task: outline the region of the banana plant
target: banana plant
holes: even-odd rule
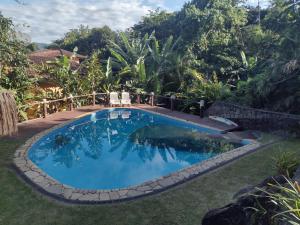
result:
[[[149,48],[148,47],[150,40],[154,33],[150,35],[146,34],[142,39],[134,39],[130,41],[124,33],[120,33],[121,44],[117,44],[111,41],[112,46],[110,49],[112,56],[112,62],[113,68],[119,71],[119,75],[123,78],[123,77],[133,81],[137,83],[144,83],[147,77],[145,63],[145,59],[149,52]]]
[[[102,80],[102,90],[106,91],[104,92],[109,92],[115,89],[119,89],[120,78],[116,76],[114,76],[112,69],[112,59],[110,56],[109,59],[107,61],[105,76],[105,79]]]
[[[168,85],[164,80],[165,76],[171,74],[171,70],[175,75],[176,71],[176,64],[179,60],[174,56],[178,55],[176,49],[180,40],[180,38],[175,41],[171,35],[161,47],[159,42],[155,37],[154,31],[150,36],[147,34],[141,39],[134,39],[130,41],[127,36],[123,33],[120,34],[121,44],[112,43],[112,48],[110,49],[112,56],[112,60],[113,68],[119,71],[119,75],[124,79],[132,86],[159,93],[161,92],[163,84]]]
[[[166,76],[169,76],[173,74],[172,78],[173,82],[177,80],[178,82],[178,69],[180,62],[179,58],[181,57],[176,50],[176,46],[177,48],[180,38],[174,41],[173,36],[170,36],[165,43],[161,47],[158,40],[152,35],[151,41],[148,47],[149,49],[151,59],[149,65],[149,70],[148,83],[152,84],[154,91],[161,92],[163,83],[165,87],[172,84],[164,81]],[[175,79],[174,74],[176,77]]]
[[[155,65],[155,71],[158,75],[162,73],[164,69],[169,69],[171,65],[172,66],[173,59],[175,54],[177,54],[176,49],[176,48],[180,39],[179,37],[176,41],[173,41],[173,36],[170,36],[162,47],[160,47],[159,42],[155,37],[154,35],[151,39],[151,46],[149,46],[149,50],[151,54],[152,59]]]

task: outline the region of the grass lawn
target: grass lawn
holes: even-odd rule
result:
[[[279,143],[250,155],[212,172],[163,193],[129,202],[110,205],[90,206],[72,206],[63,204],[49,199],[33,190],[15,175],[15,173],[8,167],[12,162],[13,155],[15,150],[22,142],[18,141],[0,140],[0,224],[3,225],[73,225],[199,225],[203,216],[209,209],[222,206],[232,201],[232,196],[240,189],[248,185],[258,183],[266,177],[275,174],[275,169],[273,168],[272,157],[277,153],[284,150],[288,150],[295,151],[299,155],[300,140],[290,140]]]

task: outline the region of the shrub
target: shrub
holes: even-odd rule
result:
[[[269,199],[269,201],[273,206],[270,212],[270,209],[264,209],[267,211],[273,215],[272,220],[274,224],[299,225],[300,223],[300,187],[298,183],[293,181],[286,178],[287,183],[283,184],[276,183],[274,184],[270,184],[268,189],[273,191],[268,191],[264,190],[262,195],[266,195]],[[277,210],[272,211],[275,207]]]
[[[281,153],[274,157],[275,167],[276,168],[278,173],[287,177],[289,177],[293,176],[293,175],[300,163],[299,159],[294,153],[288,152],[281,152]]]

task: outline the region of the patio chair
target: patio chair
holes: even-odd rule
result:
[[[111,92],[110,94],[110,98],[109,103],[111,107],[115,105],[121,105],[121,101],[120,100],[117,92]]]
[[[131,101],[130,96],[128,92],[122,92],[121,105],[129,105],[130,106],[131,105]]]

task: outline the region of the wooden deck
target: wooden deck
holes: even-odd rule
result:
[[[19,131],[15,138],[25,139],[31,137],[36,134],[42,131],[50,128],[56,125],[66,122],[70,120],[81,116],[85,114],[93,112],[104,108],[103,106],[97,105],[95,106],[87,106],[75,109],[72,111],[65,111],[52,114],[47,116],[47,118],[40,118],[32,120],[27,121],[22,123],[19,123],[18,126]]]

